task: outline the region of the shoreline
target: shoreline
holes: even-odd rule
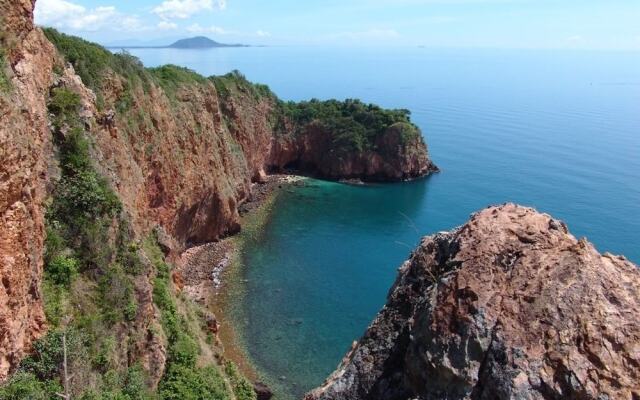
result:
[[[243,288],[242,274],[243,270],[242,257],[242,250],[246,242],[262,232],[272,213],[272,208],[279,192],[293,185],[301,185],[307,178],[302,176],[277,174],[267,176],[265,182],[253,184],[250,199],[240,205],[238,211],[241,217],[241,231],[237,234],[224,239],[185,250],[180,256],[180,265],[178,269],[181,279],[184,293],[193,301],[201,305],[215,316],[214,328],[217,346],[222,357],[233,362],[244,376],[253,383],[266,383],[270,390],[275,389],[268,384],[255,365],[241,336],[240,329],[241,321],[238,321],[234,308],[239,306],[236,302]]]

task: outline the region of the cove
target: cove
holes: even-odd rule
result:
[[[148,67],[176,60],[203,74],[222,74],[238,68],[252,81],[268,84],[282,99],[299,100],[313,98],[357,98],[391,108],[407,108],[426,138],[433,159],[443,172],[415,182],[357,187],[308,179],[305,187],[292,187],[279,194],[265,228],[244,247],[240,272],[242,289],[230,293],[242,343],[256,367],[278,391],[279,398],[297,398],[307,390],[322,383],[382,306],[397,269],[422,236],[464,224],[469,214],[487,206],[510,201],[537,208],[567,222],[575,236],[586,236],[599,250],[622,254],[638,264],[640,257],[640,52],[430,49],[326,48],[274,47],[202,51],[132,50]]]
[[[237,293],[235,315],[241,338],[258,369],[266,373],[266,380],[279,391],[280,397],[298,397],[328,376],[354,339],[358,337],[376,312],[384,303],[384,295],[393,279],[397,267],[416,243],[420,236],[414,223],[426,194],[428,179],[401,184],[354,186],[305,178],[303,186],[293,186],[278,193],[270,218],[263,230],[246,242],[241,262],[245,267],[241,272],[245,288]]]

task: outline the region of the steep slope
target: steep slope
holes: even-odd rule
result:
[[[32,1],[0,1],[0,231],[0,369],[0,378],[5,377],[11,368],[17,364],[32,341],[42,335],[45,330],[45,324],[39,285],[42,272],[42,252],[44,237],[44,208],[47,160],[51,152],[51,135],[49,131],[45,93],[50,85],[54,48],[41,33],[32,28]]]
[[[472,216],[468,223],[453,231],[426,237],[403,266],[383,308],[363,336],[324,385],[307,395],[307,399],[632,399],[640,398],[640,273],[637,267],[621,257],[599,254],[586,240],[575,240],[563,223],[529,208],[508,204],[489,208]]]
[[[283,103],[265,86],[252,84],[238,73],[209,79],[174,65],[146,70],[137,59],[126,54],[113,54],[96,45],[48,29],[44,32],[33,25],[33,0],[0,0],[0,145],[0,213],[0,381],[17,371],[0,391],[0,398],[44,398],[61,391],[62,337],[66,337],[73,378],[67,387],[75,397],[106,398],[146,398],[154,393],[163,398],[255,398],[249,383],[221,355],[208,323],[216,319],[208,311],[184,298],[174,283],[173,264],[184,249],[192,244],[213,241],[240,230],[238,208],[249,196],[252,182],[261,181],[267,172],[289,170],[336,179],[395,180],[416,178],[434,171],[423,138],[404,110],[386,110],[356,101],[336,102]]]

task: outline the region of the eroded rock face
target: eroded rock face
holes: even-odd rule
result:
[[[640,275],[637,267],[622,257],[599,253],[584,239],[578,240],[569,234],[564,224],[532,209],[508,204],[489,208],[474,215],[467,224],[453,231],[424,238],[409,260],[403,264],[385,306],[360,340],[324,385],[307,395],[307,399],[637,399],[640,395]]]
[[[5,90],[0,87],[0,381],[4,378],[24,354],[30,343],[44,333],[45,325],[40,293],[40,284],[42,272],[42,254],[44,235],[44,212],[42,207],[46,193],[46,171],[51,148],[51,144],[44,93],[49,89],[51,76],[53,47],[32,24],[33,2],[24,0],[0,0],[0,39],[5,50],[4,59],[7,65],[2,72],[10,82],[10,87]]]
[[[352,179],[383,182],[415,179],[439,171],[430,159],[426,144],[420,134],[404,140],[401,123],[388,128],[385,133],[377,138],[373,149],[347,153],[335,150],[331,133],[321,126],[312,123],[294,135],[276,136],[273,145],[268,166],[272,170],[290,169],[322,178],[335,180]]]

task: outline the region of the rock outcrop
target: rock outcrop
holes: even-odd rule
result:
[[[586,240],[573,238],[563,223],[532,209],[508,204],[489,208],[474,215],[468,223],[453,231],[424,238],[409,260],[402,265],[397,279],[389,293],[387,303],[363,336],[324,385],[305,396],[307,400],[351,399],[639,399],[640,393],[640,273],[637,267],[622,257],[599,253]]]
[[[269,169],[274,170],[290,169],[321,178],[336,180],[352,180],[387,182],[415,179],[439,171],[430,159],[427,147],[419,130],[413,125],[402,123],[393,124],[375,139],[372,148],[357,152],[345,152],[335,148],[334,139],[331,132],[317,123],[312,123],[301,128],[301,132],[277,137],[273,144],[270,158]],[[406,135],[409,130],[412,134]]]

